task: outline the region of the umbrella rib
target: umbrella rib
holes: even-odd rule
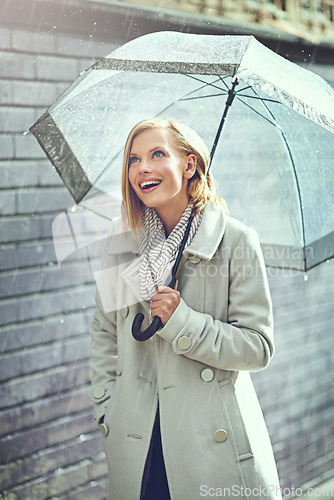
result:
[[[227,93],[229,90],[229,88],[226,82],[225,83],[225,78],[227,78],[227,76],[223,77],[221,75],[217,75],[221,81],[224,85],[225,86]]]
[[[241,89],[238,89],[240,90],[235,93],[237,94],[241,94],[239,93],[245,91],[243,90],[252,89],[253,91],[253,87],[251,85],[247,85],[247,86]]]
[[[259,100],[265,102],[271,102],[279,104],[282,104],[278,101],[273,99],[258,97],[260,96],[254,96],[242,94],[241,95],[238,91],[237,96],[241,96],[246,98]]]
[[[188,96],[201,90],[202,90],[211,84],[209,84],[205,82],[203,82],[199,79],[196,79],[196,80],[201,82],[204,83],[204,85],[195,89],[191,91],[184,95]],[[215,87],[222,91],[224,93],[221,95],[226,95],[226,94],[225,90],[220,88],[221,87]],[[183,100],[186,98],[181,98],[177,100],[179,101]],[[184,76],[188,76],[190,75],[184,74],[182,75]],[[217,94],[215,95],[219,95],[221,94]],[[175,100],[173,104],[176,102]],[[169,106],[166,108],[167,109]]]
[[[188,76],[187,77],[195,80],[200,82],[204,84],[204,86],[211,86],[218,89],[222,91],[224,91],[224,89],[219,86],[209,82],[206,82],[201,79],[188,74],[184,74],[184,76]]]
[[[278,124],[274,121],[272,121],[266,117],[261,113],[247,103],[243,100],[237,95],[236,98],[242,103],[254,112],[260,116],[265,120],[277,128],[280,128]]]
[[[217,94],[212,94],[201,96],[192,97],[184,98],[179,99],[179,101],[185,101],[190,100],[201,99],[211,97],[215,97],[224,96],[228,93],[224,92],[223,93]]]

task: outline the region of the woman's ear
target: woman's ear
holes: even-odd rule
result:
[[[185,177],[188,179],[192,178],[196,171],[197,161],[195,154],[189,154],[186,159],[187,163],[186,164],[186,168],[184,172]]]

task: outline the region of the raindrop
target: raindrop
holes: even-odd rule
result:
[[[86,308],[85,304],[82,308],[84,311]]]
[[[23,136],[25,136],[29,134],[30,132],[30,131],[28,128],[24,133],[23,131]]]
[[[70,211],[73,213],[76,212],[76,206],[72,206],[74,207],[71,207]]]
[[[96,481],[92,481],[91,480],[90,485],[93,487],[97,486],[98,483]]]
[[[88,439],[87,435],[83,434],[82,433],[79,437],[79,440],[83,442],[87,440]]]
[[[64,319],[61,319],[60,322],[62,325],[64,323]]]
[[[304,280],[305,282],[308,281],[308,276],[305,272],[304,276]]]

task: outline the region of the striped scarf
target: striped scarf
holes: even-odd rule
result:
[[[192,208],[192,204],[189,204],[178,223],[166,239],[165,232],[162,221],[154,208],[146,208],[143,217],[143,225],[146,229],[143,233],[138,242],[139,250],[143,257],[142,263],[139,271],[141,284],[140,291],[143,298],[149,302],[159,286],[166,283],[170,278],[173,265],[177,257],[178,250],[182,240]],[[200,211],[193,219],[185,248],[189,246],[195,235],[202,218],[202,214]]]

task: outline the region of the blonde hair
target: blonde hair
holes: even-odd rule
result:
[[[158,129],[167,129],[171,131],[176,139],[179,152],[185,156],[193,153],[196,157],[196,171],[192,178],[188,180],[188,196],[194,207],[197,212],[201,210],[206,204],[209,201],[216,205],[222,205],[227,212],[226,201],[216,193],[213,177],[210,172],[206,176],[210,161],[210,154],[204,142],[196,132],[183,123],[172,119],[164,118],[153,118],[144,120],[135,125],[130,132],[125,145],[123,160],[122,183],[123,209],[129,224],[132,229],[142,226],[142,217],[145,206],[142,201],[138,198],[129,181],[129,159],[133,141],[139,134],[147,130]]]

